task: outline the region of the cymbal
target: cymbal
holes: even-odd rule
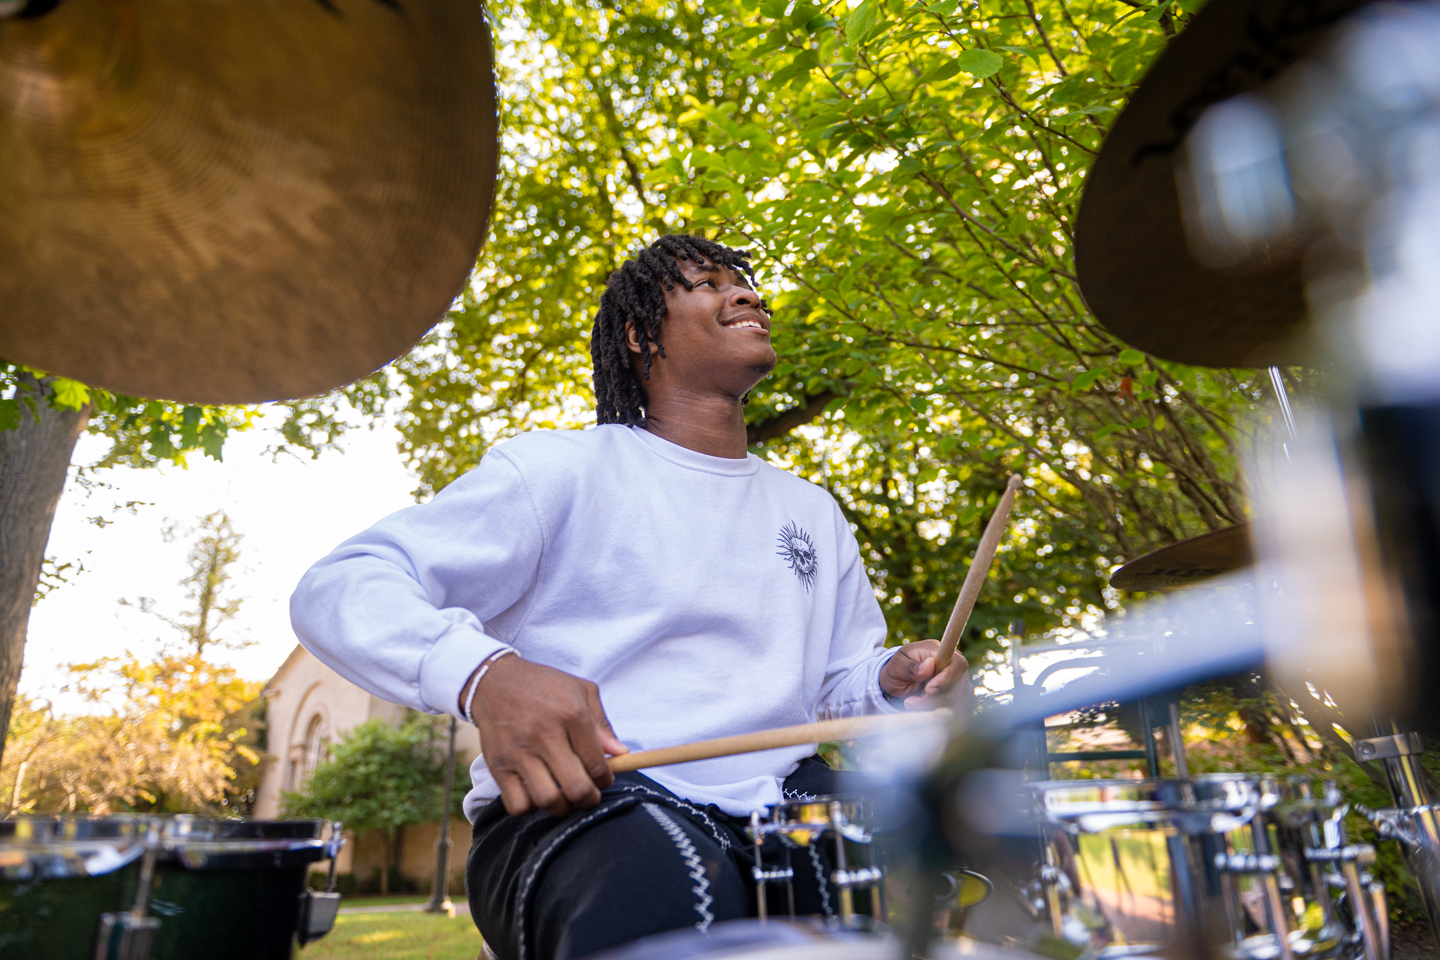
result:
[[[478,0],[262,0],[198,4],[190,0],[31,0],[31,17],[0,20],[0,357],[123,394],[207,403],[254,402],[319,394],[367,374],[409,349],[445,312],[468,280],[486,231],[496,171],[497,123],[489,28]]]
[[[1217,576],[1245,568],[1254,563],[1248,522],[1174,543],[1130,561],[1116,571],[1110,578],[1110,586],[1130,591],[1146,591],[1193,584]]]
[[[1271,248],[1261,260],[1234,266],[1207,265],[1195,257],[1187,243],[1175,168],[1185,136],[1208,106],[1260,86],[1312,50],[1328,29],[1366,0],[1211,0],[1167,46],[1112,127],[1087,178],[1075,228],[1075,265],[1083,296],[1100,323],[1126,343],[1167,360],[1212,367],[1256,367],[1307,363],[1307,314],[1299,251]]]

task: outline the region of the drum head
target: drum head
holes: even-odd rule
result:
[[[592,956],[589,960],[722,960],[740,958],[747,960],[897,960],[909,954],[893,936],[828,929],[820,922],[741,919],[714,924],[704,933],[691,928],[654,935]],[[975,941],[966,941],[965,956],[993,960],[1033,960],[1032,955],[1004,949]]]

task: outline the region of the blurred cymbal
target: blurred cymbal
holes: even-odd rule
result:
[[[1133,591],[1146,591],[1193,584],[1217,576],[1251,566],[1254,560],[1248,522],[1174,543],[1128,562],[1111,576],[1110,585],[1118,589]]]
[[[1111,129],[1086,181],[1075,229],[1075,257],[1078,280],[1086,302],[1102,324],[1124,342],[1167,360],[1212,367],[1256,367],[1305,363],[1307,315],[1298,249],[1268,249],[1262,261],[1225,267],[1203,264],[1188,246],[1175,173],[1184,138],[1207,107],[1265,83],[1312,49],[1330,26],[1362,4],[1364,0],[1214,0],[1193,16],[1189,26],[1166,46]]]
[[[0,19],[0,357],[126,394],[208,403],[252,402],[317,394],[364,376],[410,348],[444,313],[470,276],[487,227],[496,168],[496,110],[488,23],[478,0],[247,0],[235,3],[196,3],[191,0],[63,0],[49,12],[26,19]]]

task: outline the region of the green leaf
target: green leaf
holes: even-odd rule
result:
[[[778,20],[785,16],[785,11],[789,4],[789,0],[765,0],[760,6],[759,10],[762,15],[770,19]]]
[[[847,19],[845,33],[847,39],[852,43],[858,43],[868,32],[874,23],[877,10],[877,0],[862,0],[861,4],[854,8]]]
[[[934,83],[949,79],[960,72],[960,65],[956,60],[952,59],[944,62],[929,73],[921,82],[926,83]]]
[[[20,425],[21,419],[21,406],[19,400],[13,399],[0,399],[0,431],[14,429]]]
[[[73,380],[57,377],[51,383],[52,396],[50,401],[52,406],[58,409],[79,410],[89,401],[89,390],[85,385]]]
[[[1137,365],[1143,363],[1145,358],[1144,354],[1140,351],[1132,348],[1128,348],[1120,353],[1116,360],[1123,365]]]
[[[1143,21],[1149,21],[1154,22],[1159,20],[1174,0],[1165,0],[1165,1],[1143,15],[1140,19]]]
[[[1093,439],[1098,441],[1107,437],[1124,429],[1122,425],[1113,423],[1104,426],[1097,430],[1093,435]]]
[[[1098,368],[1090,370],[1084,372],[1075,377],[1072,383],[1072,389],[1076,391],[1088,390],[1105,371]]]
[[[978,79],[985,79],[995,74],[1003,65],[1003,58],[992,51],[978,48],[964,51],[955,58],[958,69]]]

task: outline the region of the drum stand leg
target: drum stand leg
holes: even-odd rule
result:
[[[1423,747],[1418,734],[1408,733],[1354,741],[1356,757],[1362,761],[1382,761],[1397,809],[1377,811],[1369,816],[1380,838],[1399,840],[1407,865],[1416,879],[1424,906],[1436,938],[1440,942],[1440,819],[1431,803],[1420,762]],[[1377,924],[1388,928],[1388,916],[1382,922],[1376,916]],[[1379,905],[1368,898],[1373,913]],[[1385,951],[1388,956],[1388,936]]]
[[[148,827],[138,880],[134,905],[130,911],[102,914],[95,949],[95,960],[150,960],[160,924],[157,918],[146,917],[160,841],[158,824],[153,822]]]
[[[762,850],[765,834],[761,825],[759,811],[752,813],[749,832],[753,838],[755,865],[752,869],[752,877],[756,884],[758,918],[762,923],[768,919],[768,906],[767,901],[768,885],[782,880],[786,883],[789,915],[792,920],[795,916],[793,877],[793,866],[788,861],[788,850],[786,865],[773,870],[766,870],[763,859]]]
[[[854,912],[853,895],[850,884],[842,880],[848,873],[844,837],[838,826],[842,821],[843,815],[839,803],[832,803],[831,822],[837,826],[834,831],[835,845],[836,880],[841,882],[837,883],[839,895],[841,921],[847,924],[853,922]]]

